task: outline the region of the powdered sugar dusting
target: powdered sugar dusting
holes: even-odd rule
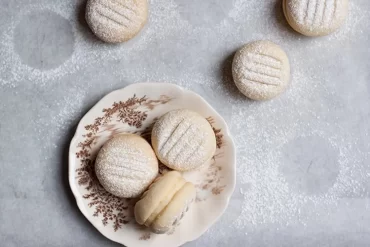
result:
[[[350,1],[349,17],[341,28],[329,36],[309,39],[290,29],[281,10],[281,0],[255,1],[235,0],[233,7],[221,22],[211,26],[196,26],[180,14],[179,5],[175,0],[162,0],[150,1],[149,19],[148,24],[139,35],[131,41],[118,46],[111,46],[98,42],[88,30],[87,26],[81,24],[77,13],[82,1],[38,1],[31,4],[17,5],[17,13],[0,27],[0,83],[2,87],[20,89],[26,83],[41,88],[52,88],[65,82],[64,78],[75,77],[72,81],[79,85],[74,92],[57,100],[58,110],[54,112],[45,107],[45,116],[35,116],[35,132],[39,131],[37,136],[46,140],[44,146],[55,145],[56,140],[49,140],[50,136],[62,136],[80,116],[83,108],[87,110],[86,99],[90,99],[89,105],[111,89],[122,87],[126,84],[143,81],[161,81],[172,82],[199,93],[227,119],[238,149],[238,177],[240,193],[236,192],[228,212],[227,225],[221,223],[212,228],[209,235],[204,238],[205,245],[224,243],[235,238],[248,239],[258,238],[252,234],[260,228],[279,228],[313,226],[325,220],[327,225],[343,207],[354,211],[352,202],[357,202],[357,208],[368,209],[370,171],[368,167],[370,145],[367,141],[370,134],[368,123],[369,104],[368,63],[363,56],[369,54],[364,44],[369,44],[370,12],[366,1]],[[286,92],[276,99],[266,102],[250,102],[238,93],[230,77],[230,58],[244,44],[260,39],[274,41],[285,50],[291,62],[292,72],[291,84]],[[44,10],[53,12],[70,21],[74,31],[75,43],[71,57],[58,67],[50,70],[38,70],[25,65],[14,51],[13,43],[14,29],[28,13]],[[283,148],[289,143],[294,143],[297,137],[324,140],[335,153],[336,167],[339,171],[330,189],[314,194],[297,191],[280,168],[287,151]],[[310,11],[309,19],[317,26],[320,15],[327,22],[330,16],[318,11],[316,20]],[[93,81],[86,73],[99,76],[108,80]],[[353,223],[356,218],[352,214],[346,222]],[[323,10],[322,1],[318,1],[317,10]],[[342,228],[347,230],[349,225],[356,227],[352,224],[343,224]],[[44,129],[50,132],[45,136]]]
[[[168,113],[157,121],[153,128],[152,141],[154,149],[156,152],[158,157],[164,164],[173,169],[183,171],[195,169],[200,167],[208,161],[209,161],[214,154],[216,149],[216,141],[213,130],[208,122],[202,117],[196,113],[188,110],[176,110]]]
[[[125,198],[130,198],[140,196],[155,178],[158,172],[158,164],[155,156],[148,143],[140,137],[133,135],[118,135],[106,143],[100,151],[96,159],[95,168],[96,174],[100,182],[105,189],[114,195]]]
[[[3,65],[0,69],[2,76],[2,85],[15,85],[24,80],[32,81],[40,85],[50,84],[68,74],[72,74],[90,65],[94,65],[98,60],[129,58],[131,54],[137,53],[147,47],[150,43],[157,42],[174,34],[180,35],[188,33],[192,35],[212,35],[213,31],[206,28],[195,28],[180,18],[175,1],[161,1],[150,2],[150,11],[148,27],[133,41],[136,45],[127,44],[112,47],[107,45],[94,43],[86,39],[87,26],[80,26],[76,9],[81,9],[81,3],[74,1],[64,1],[52,4],[48,1],[20,8],[19,12],[6,27],[1,34],[1,40],[0,53],[3,59]],[[75,47],[71,58],[57,68],[45,71],[31,68],[23,64],[19,57],[13,53],[13,46],[12,41],[14,28],[24,16],[36,10],[49,10],[59,14],[70,21],[73,26],[75,37]],[[262,35],[260,32],[248,33],[248,39],[243,34],[243,25],[237,25],[232,33],[225,38],[241,44],[247,40],[270,39],[280,44],[297,38],[277,25],[275,17],[270,15],[275,3],[270,1],[254,2],[248,2],[236,0],[234,7],[229,13],[229,19],[241,24],[249,21],[254,22],[258,16],[260,29],[265,31]],[[328,37],[328,39],[338,39],[347,40],[351,37],[350,32],[361,31],[367,13],[351,2],[351,11],[347,25],[338,32]],[[224,21],[219,25],[215,29],[219,34],[229,32],[232,22]],[[310,43],[316,46],[327,46],[328,43],[317,40],[311,40]],[[222,47],[227,48],[222,40],[216,41]],[[160,77],[167,76],[161,73]]]
[[[274,97],[283,91],[288,84],[290,77],[290,69],[289,62],[285,53],[280,47],[269,41],[257,41],[246,45],[237,52],[234,59],[232,67],[233,76],[235,83],[242,93],[253,99],[268,99]]]
[[[359,195],[367,176],[366,174],[360,174],[363,159],[365,154],[355,148],[355,140],[341,129],[338,122],[329,122],[317,112],[311,111],[309,102],[302,102],[303,98],[315,98],[318,93],[324,98],[333,93],[326,89],[330,82],[323,82],[307,73],[301,74],[300,70],[294,70],[292,76],[295,83],[286,94],[286,98],[283,97],[274,101],[242,107],[238,106],[233,107],[232,128],[234,133],[246,133],[241,136],[236,136],[236,142],[239,150],[238,163],[238,175],[243,185],[241,191],[244,198],[241,216],[235,222],[236,228],[244,228],[251,225],[264,224],[271,224],[286,225],[299,223],[305,225],[314,217],[320,217],[318,212],[329,211],[337,207],[341,199],[353,193]],[[289,142],[299,137],[305,137],[327,140],[339,156],[335,161],[339,168],[339,172],[332,187],[326,192],[317,194],[307,194],[293,189],[293,185],[289,183],[280,170],[282,157],[288,157],[286,153],[282,153],[284,145]],[[284,106],[278,111],[274,110],[273,104]],[[248,184],[248,190],[242,189]],[[316,154],[312,153],[312,159]]]
[[[86,19],[94,33],[104,41],[113,43],[122,42],[130,39],[138,33],[146,22],[147,18],[147,0],[133,1],[135,0],[127,0],[123,1],[119,0],[91,0],[87,2],[86,13]]]
[[[334,31],[339,28],[346,18],[348,14],[348,0],[329,0],[325,1],[309,0],[305,1],[291,0],[284,0],[283,5],[284,11],[288,21],[295,30],[309,36],[317,36],[326,35]]]

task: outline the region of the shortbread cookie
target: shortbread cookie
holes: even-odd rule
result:
[[[232,66],[232,72],[234,81],[239,90],[247,97],[254,100],[265,100],[273,98],[285,91],[289,83],[290,77],[290,67],[289,60],[285,52],[277,45],[269,41],[257,41],[244,45],[235,55]]]
[[[327,35],[337,30],[344,22],[348,14],[348,10],[349,0],[283,0],[283,7],[284,13],[288,22],[291,26],[294,29],[298,32],[307,36],[320,36]]]
[[[155,124],[152,131],[152,144],[155,152],[158,158],[163,164],[172,169],[180,171],[186,171],[196,169],[209,161],[213,156],[216,150],[216,140],[214,132],[209,122],[203,117],[197,113],[186,109],[172,111],[161,117]]]
[[[188,210],[190,205],[194,201],[196,194],[196,190],[193,184],[184,180],[179,172],[173,171],[167,173],[160,178],[156,180],[144,194],[141,199],[136,203],[134,211],[136,220],[140,225],[144,225],[150,228],[154,233],[161,234],[167,232],[175,227],[183,217]]]
[[[123,134],[115,137],[107,142],[100,150],[96,159],[95,166],[96,174],[101,184],[107,191],[116,196],[124,198],[131,198],[140,196],[149,186],[158,174],[158,161],[153,150],[147,141],[138,135],[128,134]]]
[[[132,38],[139,33],[147,21],[148,15],[148,5],[147,0],[88,0],[86,10],[86,21],[95,35],[105,42],[114,43],[118,43],[126,41]]]

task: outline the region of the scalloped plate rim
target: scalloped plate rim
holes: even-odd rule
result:
[[[77,190],[75,182],[74,171],[71,167],[75,168],[75,165],[73,161],[72,148],[77,139],[84,122],[88,115],[95,111],[102,102],[106,101],[111,95],[128,89],[140,86],[159,86],[172,87],[185,93],[190,94],[198,98],[210,109],[214,112],[221,121],[224,126],[224,138],[226,138],[228,143],[232,146],[232,154],[230,162],[233,167],[232,184],[229,183],[230,187],[230,193],[225,196],[224,204],[220,213],[211,221],[207,223],[208,226],[202,231],[197,234],[194,234],[194,237],[186,239],[180,246],[186,243],[193,241],[197,239],[201,236],[213,225],[218,221],[225,212],[230,202],[232,196],[235,189],[236,183],[236,153],[235,144],[227,124],[223,117],[202,97],[198,94],[190,90],[184,88],[175,84],[162,82],[144,82],[140,83],[134,83],[126,86],[126,87],[112,91],[107,94],[96,103],[94,105],[81,119],[78,124],[74,135],[70,143],[68,155],[68,174],[70,187],[75,198],[78,207],[81,212],[88,221],[104,236],[112,241],[117,243],[122,244],[127,247],[132,247],[127,245],[124,241],[120,242],[112,238],[107,234],[100,230],[100,228],[93,222],[91,217],[86,210],[84,204],[83,199],[80,194]]]

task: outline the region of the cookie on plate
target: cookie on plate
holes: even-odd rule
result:
[[[161,234],[166,233],[175,227],[184,216],[188,210],[196,195],[196,190],[193,184],[185,180],[179,172],[175,171],[171,171],[156,180],[143,195],[141,199],[136,204],[134,210],[135,217],[138,224],[148,226],[154,233]]]
[[[101,184],[107,191],[116,196],[124,198],[130,198],[139,197],[148,187],[156,177],[158,174],[158,161],[153,150],[147,141],[138,135],[128,134],[122,134],[117,136],[106,142],[99,152],[96,159],[95,166],[95,171],[98,179]]]
[[[169,112],[160,118],[155,124],[152,131],[152,146],[158,158],[163,164],[172,169],[180,171],[187,171],[199,168],[208,162],[213,156],[216,150],[216,140],[214,132],[209,122],[204,117],[193,111],[185,109],[182,109]]]
[[[86,8],[86,21],[93,32],[97,37],[106,42],[113,43],[118,43],[126,41],[137,35],[146,23],[148,18],[148,4],[147,0],[88,0]]]

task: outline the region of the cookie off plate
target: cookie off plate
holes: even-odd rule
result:
[[[110,93],[101,100],[83,117],[78,126],[70,145],[69,156],[69,182],[79,208],[83,214],[103,235],[112,240],[128,247],[139,247],[144,246],[161,247],[166,246],[171,247],[178,246],[198,238],[221,216],[227,207],[235,186],[235,147],[224,119],[199,95],[175,85],[166,83],[138,83]],[[197,191],[196,200],[178,226],[172,231],[166,234],[158,235],[137,224],[133,214],[133,209],[137,199],[125,199],[116,197],[107,192],[99,183],[94,172],[94,160],[99,150],[105,142],[114,136],[121,133],[134,133],[142,136],[149,141],[152,127],[156,120],[168,112],[176,109],[189,109],[197,112],[206,118],[212,126],[217,140],[217,150],[211,162],[199,170],[183,173],[184,178],[195,184]],[[160,164],[159,173],[166,173],[169,169]]]

